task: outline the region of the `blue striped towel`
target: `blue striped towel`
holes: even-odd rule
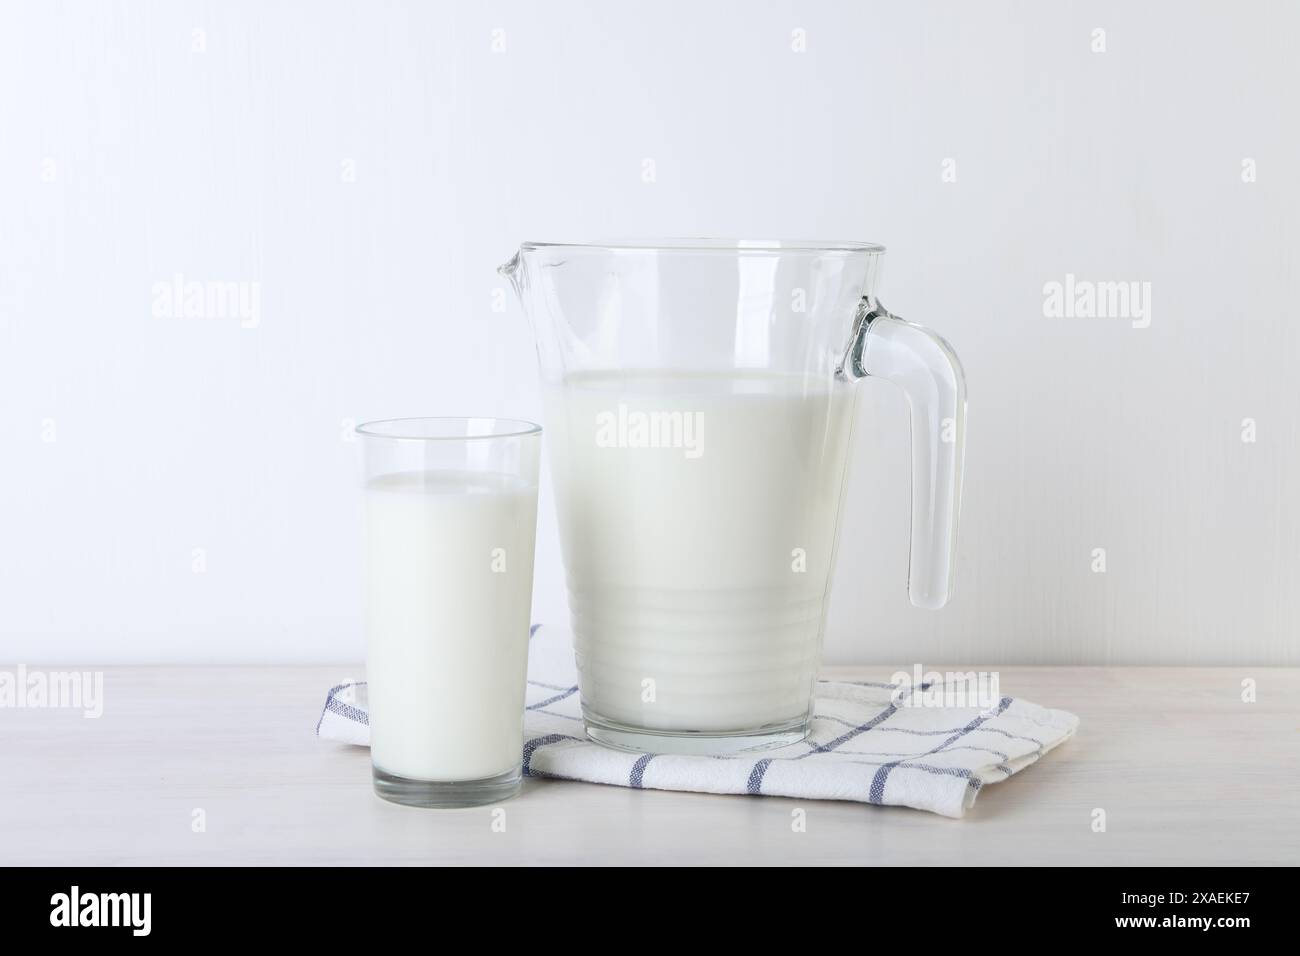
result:
[[[961,818],[985,785],[1006,780],[1070,737],[1079,723],[1076,715],[1003,696],[990,707],[927,706],[926,699],[943,698],[945,687],[921,683],[924,695],[888,682],[818,681],[811,732],[804,741],[774,749],[728,757],[635,754],[608,748],[585,739],[575,681],[528,681],[523,752],[523,772],[535,778],[571,780],[639,788],[839,800],[910,807]],[[361,745],[369,744],[364,682],[350,682],[331,689],[316,731],[320,737]]]

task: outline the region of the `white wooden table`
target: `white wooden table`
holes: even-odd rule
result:
[[[1079,735],[1023,773],[984,790],[964,821],[904,809],[771,798],[717,796],[526,780],[522,795],[506,803],[505,832],[493,832],[491,808],[431,812],[389,805],[372,796],[367,751],[317,739],[313,729],[329,685],[360,670],[335,667],[107,668],[103,717],[95,721],[70,710],[0,709],[0,864],[566,864],[570,863],[907,864],[1251,864],[1300,862],[1300,668],[999,668],[1002,692],[1080,714]],[[877,680],[895,667],[831,668],[826,676]],[[1257,681],[1257,703],[1241,701],[1242,679]],[[793,808],[806,810],[806,832],[792,832]],[[1106,812],[1106,831],[1092,830],[1096,808]],[[194,829],[199,809],[206,829]]]

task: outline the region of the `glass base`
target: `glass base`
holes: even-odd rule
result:
[[[667,732],[627,726],[600,717],[584,709],[584,725],[588,738],[600,744],[620,750],[653,754],[727,756],[765,750],[800,742],[807,736],[811,724],[810,716],[804,715],[790,721],[749,730],[724,733],[698,732]]]
[[[514,796],[520,791],[522,778],[521,765],[517,765],[509,770],[491,777],[466,781],[431,781],[405,778],[372,766],[374,791],[380,797],[392,803],[423,808],[448,809],[481,806],[501,802]]]

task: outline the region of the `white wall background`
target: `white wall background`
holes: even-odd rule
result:
[[[531,342],[516,303],[496,312],[497,266],[520,240],[625,234],[867,238],[888,244],[881,298],[893,311],[941,330],[961,353],[971,386],[970,446],[957,598],[940,614],[911,609],[905,593],[908,473],[904,403],[885,383],[866,383],[828,637],[830,661],[1300,663],[1300,176],[1300,7],[1292,3],[578,2],[5,2],[0,18],[0,651],[3,662],[360,660],[354,444],[345,440],[349,421],[414,414],[541,414]],[[1043,284],[1066,276],[1152,283],[1151,320],[1044,318]],[[188,280],[260,282],[260,322],[155,318],[152,286],[179,273]],[[544,490],[536,596],[538,619],[563,623],[563,592],[552,506]],[[1106,549],[1107,572],[1093,573],[1093,548]],[[956,182],[942,182],[943,160],[955,159]],[[1242,441],[1244,418],[1256,421],[1256,442]],[[1243,159],[1255,160],[1256,182],[1243,182]]]

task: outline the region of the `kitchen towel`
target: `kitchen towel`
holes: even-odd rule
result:
[[[947,680],[880,682],[817,681],[812,729],[806,740],[777,748],[728,757],[636,754],[615,750],[584,739],[576,680],[528,680],[522,767],[527,776],[641,788],[852,801],[909,807],[960,818],[985,786],[1008,779],[1072,736],[1079,722],[1075,715],[1007,696],[987,697],[993,681],[967,675],[943,675]],[[320,737],[367,746],[369,733],[364,682],[347,682],[331,688],[315,733]]]

